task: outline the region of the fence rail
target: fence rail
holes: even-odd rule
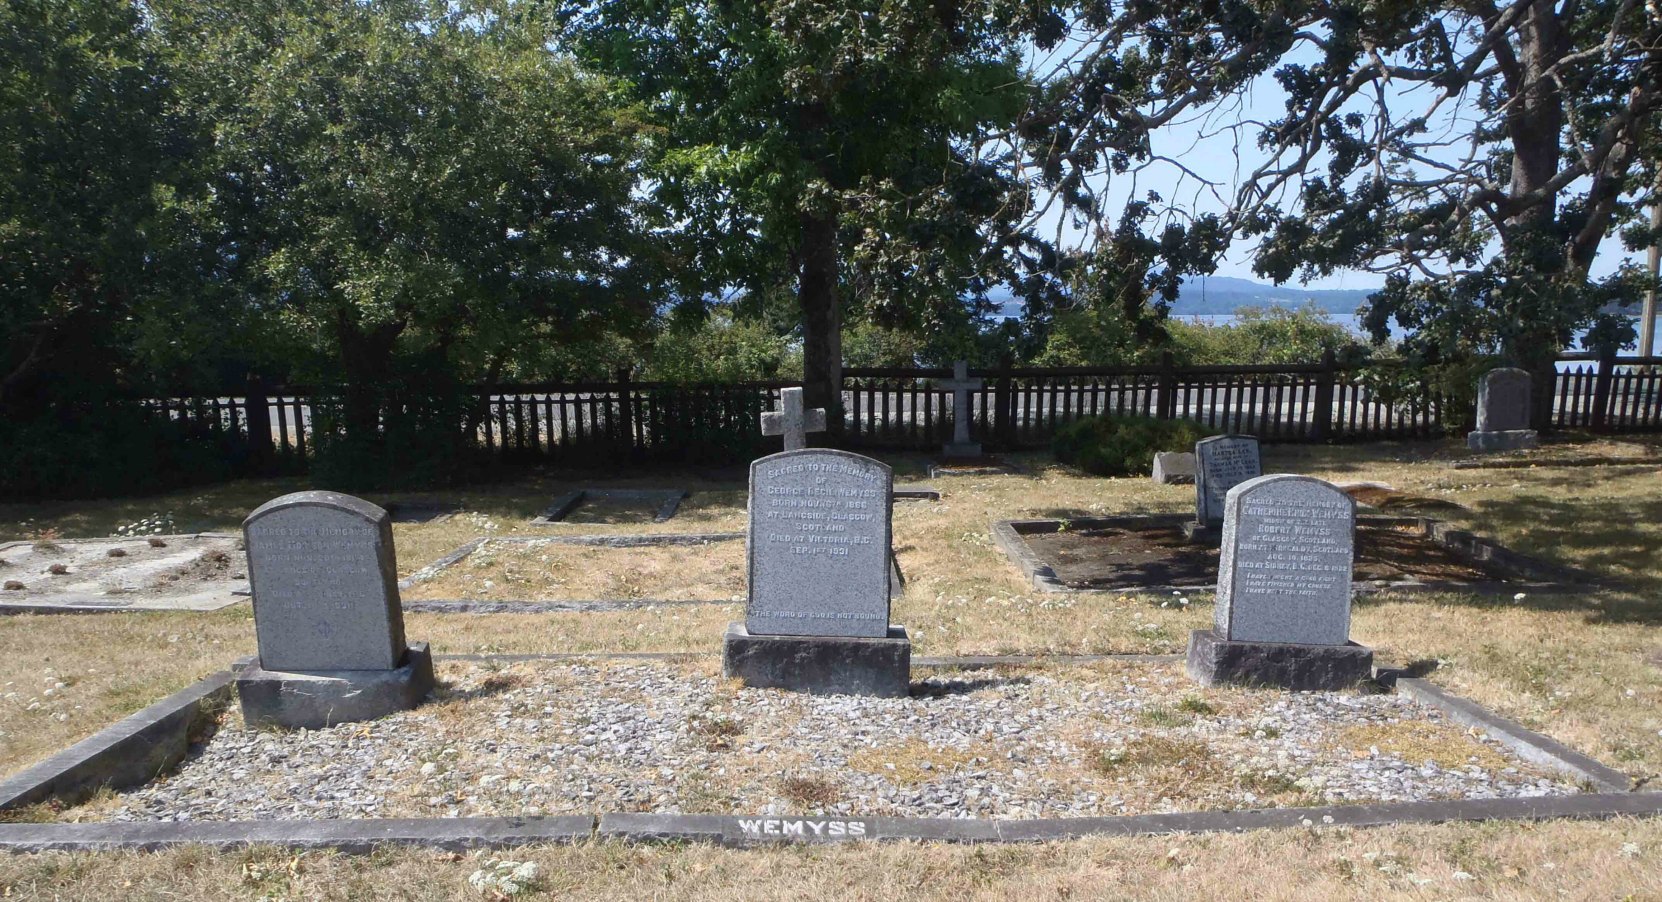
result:
[[[1455,410],[1441,397],[1396,398],[1361,371],[1342,369],[1330,359],[1321,364],[1278,366],[971,369],[982,384],[967,395],[972,437],[992,449],[1044,448],[1059,428],[1079,418],[1107,414],[1190,419],[1214,430],[1253,434],[1269,442],[1329,442],[1437,437],[1470,421],[1470,410]],[[651,459],[720,462],[747,460],[777,447],[778,439],[761,436],[758,418],[792,382],[757,382],[692,386],[618,380],[610,382],[520,384],[470,387],[444,422],[481,450],[508,461]],[[302,470],[332,429],[330,412],[340,400],[331,391],[305,386],[255,387],[233,396],[145,399],[146,408],[195,434],[237,444],[253,469]],[[935,450],[949,440],[954,422],[954,393],[935,384],[953,374],[944,368],[851,368],[844,370],[840,447],[873,450]],[[1553,426],[1607,432],[1662,431],[1662,358],[1613,360],[1566,357],[1560,364],[1553,402]],[[383,411],[388,424],[416,410]]]

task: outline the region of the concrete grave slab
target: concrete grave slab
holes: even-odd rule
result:
[[[0,544],[0,586],[22,586],[0,589],[0,613],[79,613],[134,610],[212,611],[248,599],[250,587],[240,536],[223,533],[9,542]]]

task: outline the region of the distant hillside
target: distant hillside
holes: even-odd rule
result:
[[[1295,285],[1273,286],[1235,277],[1213,276],[1185,280],[1178,300],[1172,308],[1173,315],[1198,315],[1231,314],[1241,307],[1301,307],[1310,302],[1331,314],[1354,314],[1357,308],[1375,289],[1351,289],[1323,290],[1307,289]]]
[[[1218,315],[1233,314],[1238,308],[1278,306],[1296,308],[1312,302],[1321,309],[1334,314],[1354,314],[1357,308],[1375,289],[1314,290],[1295,286],[1273,286],[1235,277],[1213,276],[1185,280],[1178,299],[1171,311],[1172,316]],[[990,299],[1000,305],[1005,316],[1020,316],[1021,304],[1008,291],[1000,289],[990,293]]]

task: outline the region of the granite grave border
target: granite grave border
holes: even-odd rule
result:
[[[359,855],[387,845],[459,850],[610,839],[627,842],[704,842],[733,847],[849,841],[936,841],[960,843],[1035,842],[1097,836],[1132,836],[1482,821],[1537,821],[1662,815],[1662,792],[1630,791],[1625,775],[1446,690],[1382,666],[1381,682],[1485,731],[1531,761],[1560,770],[1601,790],[1564,796],[1448,800],[1076,818],[998,819],[713,815],[613,813],[529,817],[275,820],[230,822],[0,823],[0,851],[23,853],[50,851],[150,851],[187,845],[224,849],[266,844],[291,849],[331,849]],[[146,783],[184,758],[194,733],[231,703],[231,685],[245,658],[0,782],[0,810],[56,799],[76,801],[105,785],[119,788]],[[913,666],[949,669],[1111,660],[1173,661],[1176,655],[1012,656],[917,659]],[[509,662],[537,660],[697,660],[708,652],[595,654],[462,654],[437,656],[448,661]]]
[[[1352,585],[1355,594],[1386,592],[1466,592],[1482,594],[1506,594],[1518,592],[1569,593],[1616,587],[1610,580],[1590,572],[1513,551],[1494,541],[1433,517],[1366,515],[1357,517],[1357,525],[1418,527],[1422,537],[1458,554],[1467,561],[1498,567],[1521,581],[1513,582],[1493,581],[1356,580]],[[1053,568],[1030,547],[1023,537],[1075,529],[1180,527],[1191,520],[1191,514],[1162,513],[1117,515],[1062,519],[994,520],[990,526],[993,541],[1037,591],[1061,593],[1116,592],[1129,594],[1214,591],[1214,581],[1193,584],[1082,588],[1070,587],[1058,578]]]
[[[651,503],[655,502],[658,506],[650,522],[657,523],[665,522],[675,516],[683,500],[689,497],[689,492],[679,489],[639,489],[581,488],[559,496],[543,511],[529,522],[533,525],[549,525],[561,522],[583,503],[592,499],[610,499]]]

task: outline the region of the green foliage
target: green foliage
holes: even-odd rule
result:
[[[1175,358],[1180,365],[1275,364],[1312,364],[1320,362],[1327,351],[1342,359],[1358,359],[1366,352],[1362,343],[1341,325],[1332,321],[1325,312],[1311,305],[1294,310],[1280,307],[1238,309],[1236,322],[1221,324],[1175,319],[1168,324]]]
[[[788,341],[759,322],[735,319],[723,312],[718,312],[696,324],[676,323],[657,336],[646,368],[640,377],[643,381],[682,383],[715,383],[800,378],[801,354],[790,347]]]
[[[131,327],[142,293],[153,288],[156,274],[146,236],[158,212],[168,180],[178,176],[175,157],[188,155],[164,112],[171,88],[152,58],[137,7],[123,0],[19,0],[0,5],[0,418],[12,424],[44,415],[49,407],[103,392],[132,378]]]
[[[0,432],[0,497],[15,500],[105,497],[163,491],[229,477],[248,450],[240,440],[151,414],[132,403],[62,403],[50,415],[9,422]]]
[[[867,322],[861,322],[845,327],[843,334],[843,363],[849,367],[908,367],[917,365],[918,359],[923,350],[923,343],[915,335],[901,330],[887,328]]]
[[[1151,471],[1153,455],[1157,452],[1188,450],[1197,441],[1214,433],[1197,423],[1187,420],[1166,420],[1141,416],[1103,416],[1080,419],[1057,430],[1052,443],[1053,451],[1058,460],[1076,466],[1089,473],[1102,476],[1127,476],[1148,475]]]

